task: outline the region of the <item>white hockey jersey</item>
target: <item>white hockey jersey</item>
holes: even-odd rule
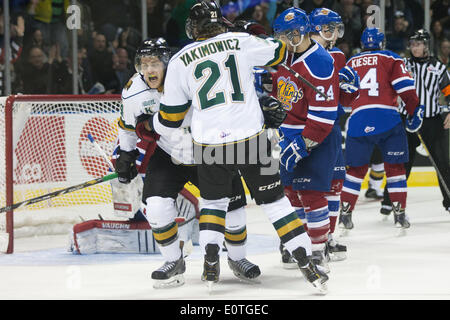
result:
[[[139,73],[136,73],[130,80],[122,92],[122,108],[119,123],[119,145],[122,151],[130,151],[135,149],[139,140],[135,132],[136,118],[142,114],[152,114],[158,112],[160,107],[160,101],[162,93],[155,89],[149,88],[147,84]],[[189,128],[190,120],[190,116],[187,116],[180,127],[178,129],[167,134],[163,134],[157,142],[158,146],[171,156],[174,161],[185,164],[193,164],[193,150],[192,139]],[[138,150],[143,154],[146,150]]]
[[[264,119],[259,104],[254,84],[253,67],[275,65],[285,60],[286,45],[281,41],[270,38],[263,39],[244,33],[228,32],[206,40],[195,42],[186,46],[173,56],[168,66],[165,82],[165,92],[161,100],[160,112],[153,122],[156,132],[162,134],[171,128],[177,128],[182,124],[188,111],[192,110],[192,118],[191,127],[194,143],[208,145],[220,145],[246,139],[261,132],[264,124]]]

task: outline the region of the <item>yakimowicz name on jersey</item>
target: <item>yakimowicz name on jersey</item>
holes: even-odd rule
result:
[[[231,39],[223,40],[208,43],[190,50],[184,54],[179,57],[183,62],[186,67],[192,62],[199,59],[217,52],[222,52],[228,50],[242,50],[239,46],[239,39],[235,38]]]

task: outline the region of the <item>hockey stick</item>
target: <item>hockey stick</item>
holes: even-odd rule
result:
[[[430,161],[435,169],[439,179],[441,182],[448,197],[450,198],[450,192],[448,187],[444,179],[428,149],[419,131],[416,132],[416,133],[424,148],[428,155],[428,157]]]
[[[317,87],[312,84],[307,80],[303,77],[297,72],[285,64],[283,63],[281,64],[279,64],[283,67],[296,77],[298,79],[305,83],[305,84],[311,88],[320,95],[328,101],[332,100],[331,99],[331,98],[327,96],[324,92],[320,91]]]
[[[43,201],[65,194],[80,190],[91,186],[117,178],[117,173],[113,173],[108,175],[91,180],[83,183],[50,193],[30,199],[14,204],[1,208],[0,209],[0,213],[13,210],[21,207],[26,206]]]
[[[109,158],[105,152],[100,146],[94,139],[92,135],[89,133],[88,133],[87,137],[94,146],[99,153],[104,159],[105,160],[112,171],[115,171],[115,169],[112,163]]]

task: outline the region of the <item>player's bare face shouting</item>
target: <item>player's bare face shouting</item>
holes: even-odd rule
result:
[[[165,72],[164,64],[159,58],[152,56],[142,57],[141,62],[141,67],[142,73],[146,82],[151,89],[156,89],[162,86],[164,78],[164,70]]]

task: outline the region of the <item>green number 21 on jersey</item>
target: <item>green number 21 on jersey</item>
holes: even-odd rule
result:
[[[217,63],[211,60],[207,60],[197,64],[194,70],[194,76],[196,80],[205,80],[197,93],[201,109],[205,109],[225,103],[225,94],[227,94],[224,90],[210,94],[210,92],[222,75],[220,67]],[[233,90],[231,93],[231,98],[233,102],[244,102],[244,95],[242,92],[241,85],[239,79],[235,55],[234,54],[230,54],[225,61],[224,66],[230,77]],[[205,72],[207,70],[210,72]]]

